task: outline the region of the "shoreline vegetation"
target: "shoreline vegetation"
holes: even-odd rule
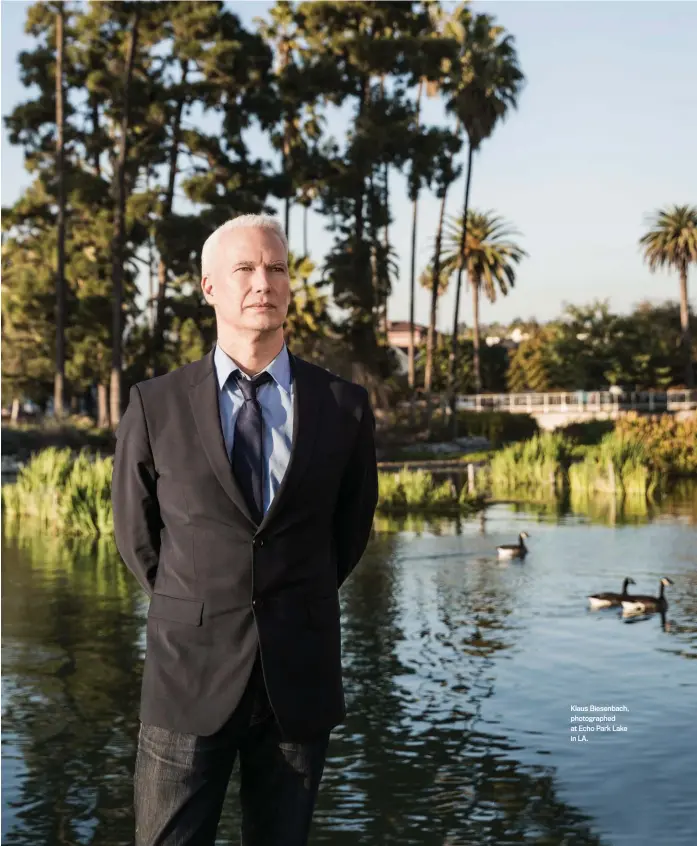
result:
[[[399,516],[407,514],[468,516],[497,501],[541,502],[558,499],[580,505],[595,496],[649,503],[663,496],[675,480],[697,477],[697,416],[682,420],[666,415],[651,418],[628,415],[615,423],[612,431],[590,424],[578,425],[553,433],[539,433],[494,451],[463,457],[460,467],[431,472],[425,469],[379,469],[379,514]],[[19,471],[15,482],[2,485],[3,522],[14,523],[21,517],[53,532],[86,537],[104,537],[112,534],[111,481],[113,457],[81,448],[77,454],[69,448],[49,447],[36,452]],[[464,474],[465,462],[470,463],[470,471]]]

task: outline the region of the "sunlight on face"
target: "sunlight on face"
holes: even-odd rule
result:
[[[202,279],[202,285],[206,299],[215,309],[218,323],[234,330],[256,332],[269,332],[278,330],[283,325],[290,303],[290,282],[285,248],[277,235],[272,230],[248,227],[224,232],[218,246],[210,273]]]

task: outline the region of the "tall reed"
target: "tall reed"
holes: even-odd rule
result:
[[[492,459],[490,467],[490,479],[492,490],[496,492],[504,492],[518,489],[547,487],[552,490],[563,489],[566,479],[566,470],[571,459],[572,444],[562,435],[554,433],[545,433],[534,436],[526,441],[513,444],[495,454]]]
[[[401,511],[419,509],[437,509],[448,508],[462,511],[475,510],[481,503],[481,498],[469,494],[465,485],[459,493],[452,480],[448,479],[438,482],[432,474],[423,470],[402,470],[395,472],[380,472],[378,476],[379,492],[378,509],[386,511]]]
[[[660,476],[657,470],[651,467],[647,451],[641,442],[617,432],[613,432],[605,436],[597,447],[592,447],[587,449],[583,460],[572,464],[569,469],[569,480],[572,491],[586,490],[618,494],[622,496],[626,494],[634,494],[651,497],[660,482]]]
[[[73,535],[110,535],[113,531],[113,519],[111,503],[111,479],[114,459],[110,456],[93,458],[83,449],[75,456],[70,450],[51,447],[35,454],[19,472],[15,483],[3,485],[2,498],[5,521],[30,520],[40,527]]]

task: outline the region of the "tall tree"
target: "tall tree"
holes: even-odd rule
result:
[[[438,92],[437,78],[429,78],[425,75],[419,79],[416,100],[416,107],[413,134],[414,138],[410,160],[411,165],[408,180],[408,195],[412,205],[411,244],[409,292],[409,317],[408,382],[411,389],[415,388],[415,353],[414,334],[415,312],[416,254],[418,209],[419,195],[423,187],[439,181],[437,177],[438,170],[442,175],[448,169],[453,149],[457,142],[453,134],[448,130],[432,127],[424,127],[420,125],[421,98],[425,89],[427,96],[435,97]],[[439,64],[443,57],[437,57]],[[431,294],[434,287],[431,283]]]
[[[312,90],[305,86],[300,62],[301,32],[300,20],[289,0],[278,0],[269,12],[271,18],[269,22],[259,18],[255,19],[259,26],[259,33],[272,48],[275,56],[274,83],[278,90],[281,112],[280,128],[271,134],[272,145],[281,151],[281,176],[283,181],[284,215],[284,225],[286,236],[290,244],[290,211],[298,189],[295,167],[298,148],[304,144],[300,121],[303,104],[314,96]]]
[[[132,10],[127,55],[123,77],[123,103],[117,169],[114,180],[114,228],[112,254],[113,315],[112,330],[112,360],[110,394],[110,420],[112,427],[117,428],[121,415],[122,336],[123,326],[122,306],[123,302],[123,260],[126,198],[126,159],[128,150],[131,88],[141,10],[140,4],[136,2]]]
[[[63,2],[58,2],[56,9],[56,172],[58,209],[57,218],[57,257],[56,280],[56,364],[54,384],[54,415],[60,419],[64,414],[65,344],[65,318],[66,296],[65,265],[65,219],[66,207],[64,153],[64,100],[63,63],[65,44],[65,10]]]
[[[688,291],[688,269],[691,264],[697,264],[697,207],[686,205],[675,205],[658,211],[652,215],[649,221],[651,228],[639,241],[644,251],[644,257],[651,271],[665,267],[677,271],[680,279],[680,311],[683,349],[685,358],[685,384],[690,389],[694,387],[694,373],[692,355]]]
[[[465,188],[462,218],[466,225],[462,226],[460,252],[465,250],[473,157],[485,139],[491,136],[498,122],[504,119],[509,110],[517,107],[517,100],[524,78],[520,70],[512,36],[506,34],[503,27],[495,25],[492,17],[485,14],[471,15],[467,9],[460,6],[446,24],[445,32],[453,37],[461,47],[460,60],[462,74],[451,93],[450,106],[461,122],[466,134],[468,142]],[[462,275],[465,266],[462,262],[458,267],[456,280],[451,353],[449,367],[449,385],[453,427],[456,428],[454,377],[457,362],[459,309]],[[475,376],[479,382],[478,356],[479,350],[475,346]]]
[[[380,182],[386,160],[396,167],[402,167],[408,157],[409,125],[413,108],[405,102],[400,82],[410,73],[405,45],[423,29],[425,17],[412,3],[320,2],[299,4],[297,9],[304,37],[303,60],[312,79],[320,80],[326,102],[339,106],[349,102],[354,106],[354,116],[344,151],[332,142],[326,148],[328,174],[320,196],[321,208],[331,219],[330,229],[338,235],[325,266],[325,274],[332,280],[336,304],[347,311],[344,333],[353,353],[356,366],[355,377],[366,384],[374,397],[379,397],[391,364],[385,347],[377,341],[376,316],[386,292],[375,290],[375,274],[371,266],[371,255],[378,269],[387,260],[383,239],[376,242],[375,233],[383,229],[388,212],[383,203],[384,187]],[[389,97],[381,98],[376,80],[389,73],[393,82]]]
[[[494,303],[499,292],[505,296],[515,283],[515,266],[528,254],[511,239],[518,233],[500,217],[491,211],[481,212],[471,209],[467,223],[467,233],[464,252],[461,246],[464,227],[462,217],[456,220],[448,219],[444,264],[451,272],[464,266],[467,271],[472,294],[475,391],[480,394],[482,388],[480,360],[479,308],[481,292],[490,302]]]
[[[452,274],[452,267],[444,265],[440,268],[439,281],[437,292],[436,305],[440,301],[441,297],[447,292]],[[429,264],[421,273],[418,280],[421,287],[430,293],[433,288],[433,267]],[[437,307],[429,327],[429,331],[433,331],[434,335],[437,335],[435,328],[437,324]],[[427,357],[426,363],[429,361]]]

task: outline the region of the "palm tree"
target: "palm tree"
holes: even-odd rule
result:
[[[451,273],[456,269],[466,268],[472,292],[473,310],[473,335],[475,388],[477,393],[481,392],[479,317],[479,300],[481,291],[493,304],[499,291],[505,296],[515,283],[515,266],[527,254],[510,238],[519,233],[491,211],[485,212],[469,210],[466,229],[466,248],[463,254],[461,247],[463,236],[463,219],[448,219],[446,230],[444,265]]]
[[[503,27],[495,25],[491,16],[479,13],[476,17],[461,13],[453,16],[445,31],[461,44],[461,62],[463,73],[454,93],[451,108],[463,125],[468,139],[467,171],[462,220],[469,222],[468,214],[473,155],[480,147],[482,141],[491,136],[497,124],[505,118],[510,109],[517,107],[517,99],[525,78],[520,70],[512,36],[506,35]],[[453,329],[448,374],[448,383],[451,399],[453,427],[456,423],[454,389],[457,353],[460,293],[464,266],[462,262],[458,267],[453,318]],[[467,233],[465,225],[461,232],[460,254],[464,249]]]
[[[660,210],[649,218],[650,229],[640,240],[640,244],[644,249],[644,258],[652,272],[659,268],[667,267],[676,270],[680,277],[680,308],[682,339],[685,356],[685,370],[686,386],[690,389],[694,387],[694,378],[689,320],[689,307],[687,282],[688,268],[691,263],[697,263],[697,207],[684,205],[680,206],[676,205],[670,208]]]
[[[432,301],[427,338],[426,357],[424,365],[424,389],[427,393],[431,391],[434,371],[434,361],[437,337],[437,307],[439,299],[446,293],[453,268],[442,265],[439,269],[438,284],[434,295],[433,278],[434,280],[433,264],[429,263],[419,276],[419,285],[432,294]]]

